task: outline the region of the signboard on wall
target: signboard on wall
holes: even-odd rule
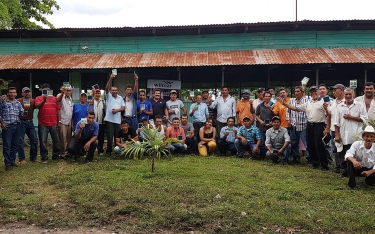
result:
[[[147,97],[151,99],[153,95],[153,91],[156,89],[160,89],[161,91],[161,98],[165,100],[169,100],[169,92],[172,90],[176,90],[178,94],[178,98],[179,97],[181,86],[181,81],[177,80],[161,80],[149,79],[147,82]]]

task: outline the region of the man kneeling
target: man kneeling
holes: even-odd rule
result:
[[[267,150],[267,155],[272,155],[272,160],[275,164],[279,162],[279,156],[282,155],[282,163],[284,164],[288,164],[289,150],[288,146],[290,142],[290,136],[289,136],[286,128],[282,127],[280,127],[281,122],[280,117],[276,116],[275,115],[272,119],[272,128],[268,129],[266,132],[266,139],[265,144],[268,151]]]
[[[114,152],[117,154],[122,154],[126,149],[126,142],[130,142],[134,139],[136,142],[138,139],[138,137],[135,130],[132,129],[126,119],[123,119],[121,122],[121,129],[117,132],[115,137],[116,143],[116,147],[114,148]]]
[[[77,124],[75,130],[75,135],[71,139],[68,145],[67,150],[70,155],[75,155],[75,159],[82,154],[82,148],[86,153],[86,162],[92,162],[93,160],[95,149],[97,148],[97,144],[96,140],[98,135],[99,127],[98,123],[94,120],[95,118],[95,112],[89,112],[86,118],[82,118]]]
[[[356,187],[356,183],[355,176],[362,176],[366,177],[364,182],[368,185],[375,185],[375,143],[373,143],[375,139],[375,131],[372,126],[368,126],[362,131],[358,134],[362,137],[363,141],[355,141],[345,155],[345,159],[347,162],[347,166],[349,177],[348,187],[352,188]]]

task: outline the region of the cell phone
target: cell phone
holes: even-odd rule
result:
[[[112,74],[116,76],[117,74],[117,69],[112,69]]]
[[[100,89],[99,85],[97,84],[96,84],[91,87],[95,90]]]
[[[255,100],[255,95],[253,94],[250,95],[250,100]]]
[[[271,101],[267,104],[270,106],[273,106],[274,103]]]
[[[87,118],[81,118],[81,123],[83,124],[87,124]]]
[[[345,109],[341,111],[343,115],[346,114],[350,113],[349,112],[349,111]]]
[[[182,140],[183,139],[182,135],[179,135],[178,138],[178,140]]]
[[[273,154],[278,154],[279,151],[277,150],[273,150]]]
[[[47,95],[49,96],[53,96],[53,90],[47,90]]]
[[[30,106],[30,100],[28,99],[24,99],[23,102],[24,106]]]
[[[47,95],[47,90],[43,89],[45,90],[42,90],[42,95]]]
[[[330,100],[329,96],[325,96],[323,99],[325,103],[331,102],[330,101]]]
[[[270,122],[270,120],[269,119],[265,119],[264,123],[265,121],[265,124],[269,124]]]
[[[138,128],[142,128],[143,124],[142,123],[138,123]]]
[[[187,131],[186,136],[189,137],[191,133],[191,131]]]
[[[227,128],[228,132],[233,132],[233,128],[228,128],[228,130]]]
[[[92,101],[92,96],[90,94],[88,97],[89,102],[91,99]]]
[[[68,88],[70,84],[68,83],[70,82],[63,82],[63,86],[64,88]]]

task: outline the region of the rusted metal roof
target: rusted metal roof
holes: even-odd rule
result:
[[[107,54],[24,54],[0,55],[0,69],[89,69],[112,68],[158,67],[177,67],[200,66],[239,65],[257,65],[280,64],[314,64],[337,63],[375,63],[375,48],[312,48],[307,49],[272,49],[252,50],[230,51],[200,52],[179,52],[157,53],[129,53]]]

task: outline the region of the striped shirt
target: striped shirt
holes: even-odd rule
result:
[[[246,139],[248,143],[255,144],[257,140],[260,140],[261,138],[261,133],[259,129],[253,125],[250,127],[252,128],[246,129],[245,126],[241,126],[238,131],[237,134],[245,138]]]
[[[307,128],[307,116],[305,112],[300,112],[289,109],[288,110],[286,116],[286,120],[290,121],[292,126],[296,128],[296,131],[302,131]],[[289,103],[291,105],[296,107],[305,103],[309,101],[310,99],[307,97],[303,97],[299,100],[298,100],[295,98],[291,99]]]
[[[19,115],[22,114],[23,114],[24,110],[21,104],[18,100],[14,100],[14,103],[8,100],[4,100],[6,101],[2,101],[0,105],[0,117],[5,124],[8,125],[16,122],[20,122]]]

